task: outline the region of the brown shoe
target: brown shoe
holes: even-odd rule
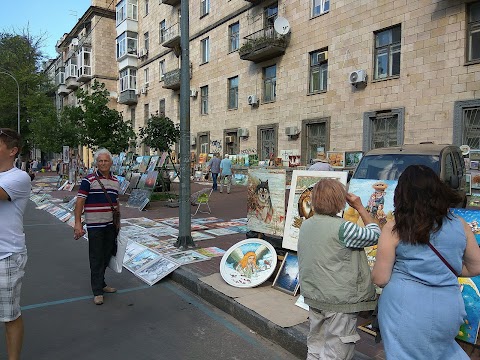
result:
[[[113,293],[117,292],[117,289],[113,287],[107,286],[106,285],[103,289],[103,292],[106,293]]]
[[[94,303],[97,305],[102,305],[103,303],[103,299],[104,301],[103,295],[96,295],[98,296],[94,296]]]

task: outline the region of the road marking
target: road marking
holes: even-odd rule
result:
[[[42,303],[23,306],[21,308],[22,311],[40,308],[57,305],[69,303],[79,301],[87,300],[91,300],[93,296],[94,295],[87,295],[89,296],[84,296],[72,298],[53,301]],[[117,293],[126,293],[150,288],[152,287],[148,285],[144,285],[138,287],[118,290]]]

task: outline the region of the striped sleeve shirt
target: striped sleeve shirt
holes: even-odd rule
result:
[[[113,223],[112,209],[101,186],[97,180],[94,173],[92,173],[83,178],[77,196],[85,199],[84,212],[87,227],[104,227]],[[107,177],[104,177],[101,173],[97,171],[97,175],[104,186],[112,202],[114,207],[118,207],[118,200],[119,184],[117,178],[111,174]]]
[[[341,226],[339,230],[339,237],[346,247],[353,248],[362,248],[374,245],[376,245],[381,232],[380,228],[377,224],[373,223],[368,224],[364,227],[362,227],[349,221],[345,221]]]

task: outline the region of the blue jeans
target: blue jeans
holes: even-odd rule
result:
[[[213,190],[217,190],[218,187],[217,184],[218,173],[212,173],[213,187],[212,185]]]

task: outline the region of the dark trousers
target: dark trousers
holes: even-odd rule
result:
[[[213,187],[212,185],[213,190],[217,190],[217,183],[218,173],[212,173]]]
[[[91,285],[94,296],[103,295],[103,289],[106,285],[104,275],[113,251],[115,243],[115,229],[113,225],[108,225],[107,227],[99,228],[88,228],[89,257],[91,274]]]

